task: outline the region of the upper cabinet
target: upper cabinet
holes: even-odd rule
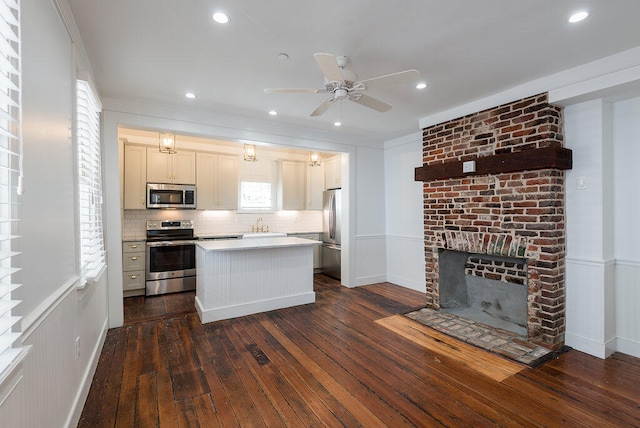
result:
[[[337,155],[325,161],[325,189],[334,189],[342,187],[341,180],[341,156]]]
[[[325,175],[325,167],[323,162],[318,166],[306,166],[306,210],[323,210],[323,195]]]
[[[306,179],[305,175],[306,169],[306,163],[297,161],[279,161],[278,190],[279,208],[283,210],[304,210],[306,205],[305,193]]]
[[[188,151],[179,151],[173,154],[162,153],[153,148],[147,148],[147,181],[154,183],[196,184],[196,153]]]
[[[147,178],[146,174],[147,154],[147,148],[140,146],[125,145],[124,150],[124,209],[146,209],[146,186]]]
[[[222,210],[236,210],[238,207],[238,157],[230,155],[223,155],[207,153],[197,153],[197,179],[196,183],[197,187],[197,209]]]

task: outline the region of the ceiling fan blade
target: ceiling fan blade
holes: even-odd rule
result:
[[[329,82],[334,81],[344,82],[344,78],[337,63],[336,59],[333,55],[324,53],[315,53],[314,56],[315,59],[322,71],[324,75]]]
[[[265,88],[263,93],[314,93],[325,92],[324,90],[311,88]]]
[[[420,73],[414,69],[399,72],[381,76],[361,81],[357,83],[363,83],[366,87],[366,89],[369,89],[381,86],[388,85],[403,83],[409,83],[418,81],[420,77]]]
[[[335,100],[334,96],[329,98],[328,98],[319,105],[309,116],[314,117],[322,115],[325,111],[329,109]]]
[[[380,112],[385,112],[391,109],[393,106],[384,102],[369,96],[363,94],[359,94],[359,96],[350,97],[351,100],[366,107],[373,109]]]

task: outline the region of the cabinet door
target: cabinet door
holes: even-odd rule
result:
[[[203,209],[212,210],[217,208],[217,178],[216,180],[217,155],[206,153],[197,153],[197,163],[196,167],[197,177],[196,183],[197,187],[197,209]]]
[[[322,210],[323,206],[324,175],[324,162],[319,166],[306,166],[307,172],[306,199],[306,210]]]
[[[146,181],[147,183],[146,160],[147,156],[145,147],[125,145],[124,150],[124,209],[146,209]]]
[[[159,152],[157,148],[147,148],[147,181],[154,183],[172,183],[172,159],[170,154]]]
[[[331,158],[326,161],[325,166],[325,188],[330,189],[341,188],[341,156],[339,155]]]
[[[237,156],[218,155],[217,182],[217,190],[218,194],[217,203],[217,209],[228,210],[237,210],[238,206],[238,160]]]
[[[184,151],[180,151],[171,155],[172,161],[172,182],[178,184],[187,184],[194,185],[196,182],[196,167],[195,169],[196,159],[195,152]]]
[[[305,174],[305,164],[302,162],[286,161],[282,161],[282,169],[281,176],[282,182],[281,184],[282,210],[305,210],[305,185],[306,181]]]

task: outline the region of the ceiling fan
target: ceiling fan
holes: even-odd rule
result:
[[[416,82],[420,75],[418,71],[413,69],[376,77],[369,79],[358,81],[355,72],[344,68],[349,58],[345,56],[335,56],[324,53],[315,53],[314,57],[325,77],[325,86],[319,89],[309,88],[265,88],[264,93],[330,93],[330,97],[324,100],[310,115],[311,117],[320,116],[336,102],[346,99],[380,112],[385,112],[391,109],[392,105],[362,93],[369,89],[381,86],[402,83]]]

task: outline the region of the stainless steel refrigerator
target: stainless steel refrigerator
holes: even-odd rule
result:
[[[323,273],[337,279],[341,279],[341,204],[342,200],[341,193],[341,189],[326,190],[323,194],[323,217],[322,252],[321,256]]]

